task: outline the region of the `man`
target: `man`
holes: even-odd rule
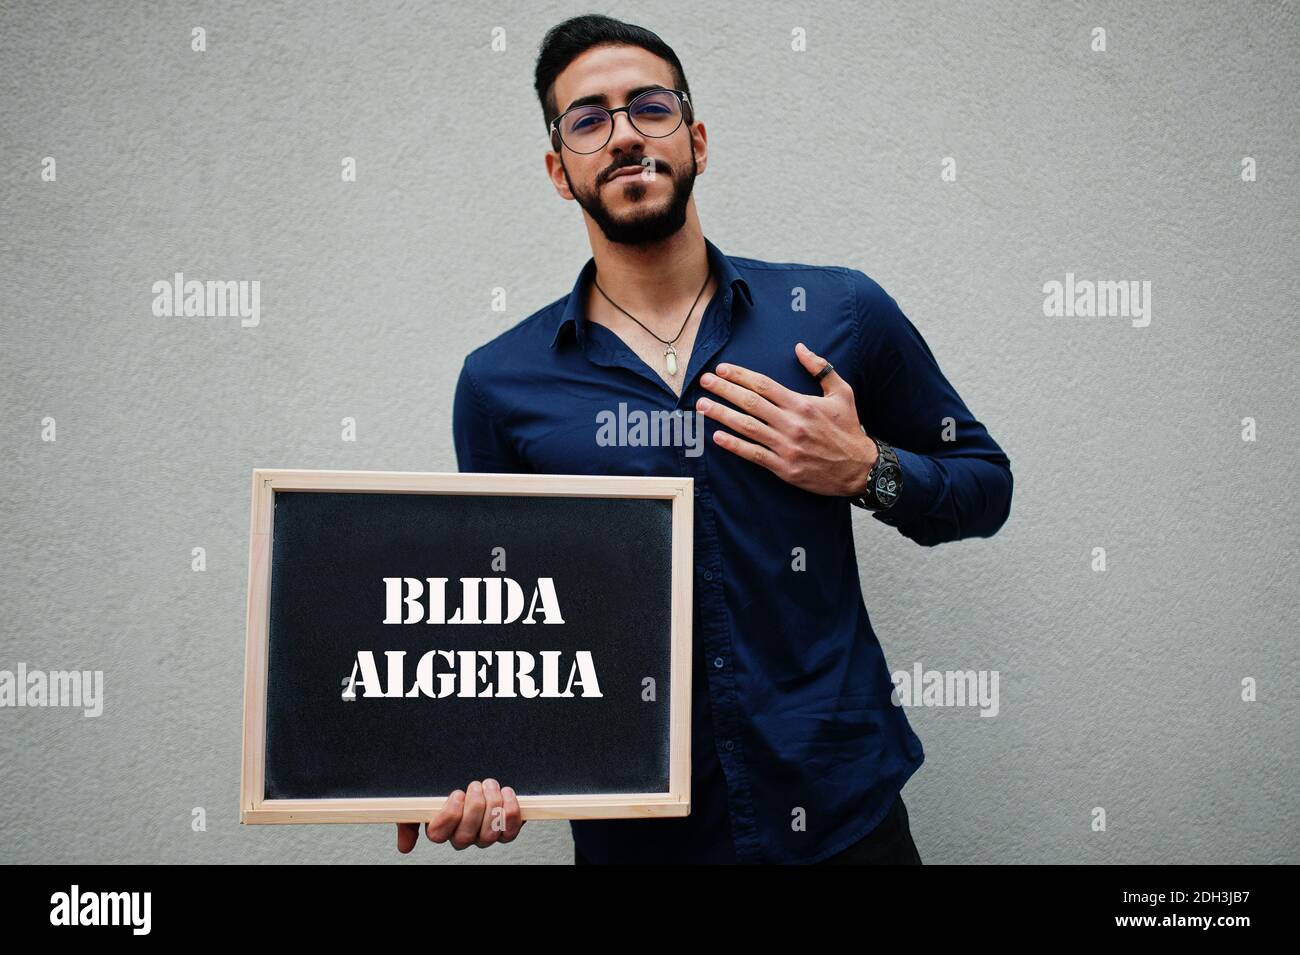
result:
[[[593,253],[570,293],[468,354],[456,389],[452,427],[461,471],[691,476],[695,487],[695,583],[691,815],[672,819],[571,820],[576,862],[919,862],[899,791],[924,760],[922,746],[891,697],[893,683],[862,599],[850,517],[853,503],[921,545],[994,534],[1007,519],[1013,489],[1009,461],[944,377],[923,338],[887,293],[860,270],[730,258],[703,236],[692,194],[693,179],[707,169],[707,139],[676,54],[648,30],[599,16],[582,16],[549,31],[537,62],[536,85],[552,142],[545,164],[557,194],[581,206]],[[426,834],[460,848],[512,841],[522,825],[514,790],[489,779],[456,791]],[[598,424],[622,405],[629,411],[681,413],[695,442],[613,442]],[[411,851],[419,826],[400,824],[399,850]]]

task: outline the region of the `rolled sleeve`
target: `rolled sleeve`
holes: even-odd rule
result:
[[[903,488],[894,506],[871,514],[874,518],[924,546],[970,537],[991,537],[1009,517],[1013,483],[1009,459],[944,375],[924,338],[890,295],[864,273],[852,269],[858,325],[858,362],[853,382],[860,421],[868,434],[895,447],[903,475]]]

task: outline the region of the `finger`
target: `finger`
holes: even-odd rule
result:
[[[714,370],[717,376],[756,394],[777,408],[794,408],[806,397],[792,391],[768,376],[743,366],[729,363],[720,363]]]
[[[522,811],[515,792],[510,786],[502,787],[504,815],[506,826],[505,831],[501,833],[499,841],[505,843],[513,841],[517,836],[525,821],[522,816]]]
[[[715,443],[739,456],[763,467],[785,480],[785,462],[771,450],[718,429],[713,435]]]
[[[462,790],[458,789],[451,793],[437,816],[426,827],[426,834],[429,839],[437,843],[443,843],[449,839],[460,823],[462,817],[466,793]]]
[[[481,848],[485,848],[498,841],[504,824],[503,800],[499,783],[493,777],[483,780],[483,785],[485,800],[485,809],[478,837],[477,845]]]
[[[459,851],[477,843],[482,825],[483,814],[486,803],[482,783],[476,780],[470,783],[466,792],[464,807],[460,822],[451,838],[452,845]]]
[[[796,356],[804,368],[815,377],[829,366],[830,362],[810,350],[800,341],[795,348]],[[832,366],[820,380],[820,384],[823,390],[823,395],[829,396],[837,392],[841,386],[847,383]]]
[[[727,368],[726,375],[706,373],[700,379],[701,386],[733,404],[740,410],[759,420],[775,425],[784,413],[781,408],[759,392],[743,386],[734,379],[737,365],[718,365],[719,372]],[[761,376],[765,381],[770,382],[765,376]],[[764,386],[770,392],[771,386]]]
[[[706,397],[702,397],[697,400],[696,409],[703,414],[714,419],[731,430],[754,440],[771,448],[781,442],[782,436],[766,423],[750,415],[742,413],[719,402],[713,401]]]
[[[399,852],[405,854],[411,852],[418,840],[419,823],[397,823],[397,845]]]

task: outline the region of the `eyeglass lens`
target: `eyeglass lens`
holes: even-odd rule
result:
[[[644,136],[657,138],[667,136],[676,130],[682,119],[681,102],[675,92],[654,90],[646,92],[635,98],[629,106],[628,114],[633,126]],[[600,106],[587,106],[572,109],[562,117],[558,125],[563,143],[577,153],[593,152],[603,147],[612,136],[612,119],[610,113]]]

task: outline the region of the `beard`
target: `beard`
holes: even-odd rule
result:
[[[671,180],[672,194],[667,204],[658,209],[650,211],[635,208],[623,217],[613,215],[603,199],[602,190],[607,184],[603,183],[588,194],[576,189],[568,174],[567,167],[563,167],[566,180],[575,199],[597,224],[608,241],[625,245],[638,246],[656,243],[675,234],[685,225],[687,207],[697,172],[697,166],[693,142],[691,142],[691,168],[688,175],[680,176],[670,170],[665,173],[663,164],[656,164],[656,176],[665,175]],[[628,197],[634,201],[641,200],[646,194],[646,184],[637,177],[628,177],[628,181],[617,184],[615,188],[623,189]]]

